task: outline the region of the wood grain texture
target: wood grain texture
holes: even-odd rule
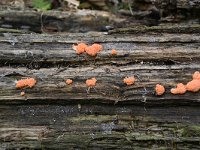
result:
[[[147,96],[147,102],[159,103],[158,100],[168,103],[173,100],[178,104],[177,98],[184,99],[189,103],[194,96],[194,101],[199,102],[199,93],[194,94],[188,93],[182,96],[176,96],[169,94],[169,90],[179,82],[187,83],[191,78],[193,72],[200,69],[198,64],[200,55],[199,42],[199,35],[195,33],[192,37],[187,34],[176,34],[148,35],[150,34],[133,36],[134,35],[123,35],[123,37],[112,35],[97,35],[80,34],[71,34],[70,36],[26,35],[12,35],[10,34],[0,38],[2,43],[0,56],[2,65],[1,72],[1,81],[5,82],[1,85],[1,90],[7,93],[2,92],[1,99],[4,100],[24,99],[23,97],[15,95],[20,91],[15,89],[15,81],[22,77],[35,77],[38,81],[36,88],[31,89],[29,94],[27,92],[27,99],[62,99],[71,100],[75,99],[84,100],[91,99],[113,101],[124,101],[136,103],[142,103],[144,95]],[[88,42],[97,42],[103,45],[104,51],[95,59],[85,55],[78,57],[74,50],[72,49],[72,45],[81,41]],[[167,89],[166,98],[154,96],[154,86],[158,83],[165,85]],[[85,84],[87,78],[96,77],[98,81],[95,89],[91,89],[91,94],[86,93],[87,87]],[[123,84],[123,77],[134,75],[137,77],[136,85],[128,87]],[[69,78],[74,79],[74,84],[70,86],[65,85],[64,81]],[[112,48],[119,50],[117,56],[111,56],[110,52]],[[13,38],[16,43],[12,44]],[[10,35],[11,39],[7,39]],[[146,93],[143,89],[147,89]],[[46,96],[42,95],[44,92]]]
[[[26,105],[10,105],[1,107],[1,125],[0,132],[1,148],[5,148],[10,149],[14,148],[55,149],[105,149],[147,149],[199,149],[199,143],[200,130],[199,125],[199,107],[170,107],[166,108],[162,107],[151,108],[145,107],[140,107],[132,105],[127,106],[107,105],[83,105],[79,110],[77,105],[69,105],[65,106],[59,105],[32,105],[34,106]]]
[[[199,122],[200,92],[194,93],[188,92],[183,95],[173,95],[169,92],[177,83],[181,82],[185,84],[192,79],[192,74],[196,71],[200,71],[199,61],[200,63],[200,37],[199,33],[189,34],[174,33],[116,34],[106,35],[102,33],[91,32],[86,34],[64,34],[60,35],[32,34],[1,34],[0,39],[0,141],[0,148],[5,149],[92,149],[199,149],[200,129]],[[96,42],[102,44],[105,49],[94,59],[86,55],[82,55],[78,57],[72,47],[72,45],[82,41],[90,44]],[[26,93],[25,97],[20,96],[21,90],[15,88],[16,80],[29,77],[33,77],[37,79],[37,83],[35,87],[31,89],[23,89]],[[157,83],[163,84],[166,88],[166,93],[162,96],[156,96],[154,92],[154,88]],[[88,87],[84,84],[87,78],[96,77],[98,84],[87,93]],[[123,78],[132,75],[136,76],[136,83],[131,86],[126,86],[123,82]],[[73,84],[69,86],[65,84],[65,80],[69,78],[74,80]],[[113,57],[110,54],[112,48],[117,49],[118,55]]]

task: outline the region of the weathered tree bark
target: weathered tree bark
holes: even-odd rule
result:
[[[81,109],[79,110],[77,105],[31,105],[27,103],[26,105],[1,105],[1,117],[0,115],[1,125],[0,131],[1,149],[5,148],[10,149],[15,148],[38,149],[117,149],[194,149],[199,149],[199,140],[200,134],[199,121],[199,107],[193,107],[189,106],[181,107],[155,107],[151,108],[131,105],[127,106],[111,105],[82,105]]]
[[[1,34],[0,40],[0,147],[4,149],[22,148],[27,149],[88,149],[199,149],[200,135],[200,110],[200,92],[194,93],[188,92],[183,95],[174,95],[170,94],[170,89],[180,82],[185,84],[192,79],[192,74],[196,71],[200,71],[200,37],[199,33],[188,34],[182,33],[144,33],[140,34],[117,34],[105,35],[101,33],[49,35],[27,34]],[[96,42],[102,44],[105,49],[97,55],[96,59],[85,55],[77,56],[75,52],[72,48],[72,45],[82,41],[90,44]],[[20,97],[20,90],[15,88],[15,83],[18,79],[32,77],[36,78],[37,82],[36,86],[31,89],[23,89],[27,95]],[[166,88],[166,93],[162,96],[156,96],[154,93],[154,88],[157,83],[163,84]],[[85,84],[85,80],[94,76],[97,80],[97,85],[87,92],[88,87]],[[131,86],[126,86],[123,82],[123,77],[135,75],[136,79],[136,83]],[[73,84],[69,86],[65,84],[65,80],[69,78],[74,80]],[[110,56],[111,49],[115,49],[119,52],[117,56]]]
[[[173,25],[173,26],[166,24],[158,26],[150,26],[152,27],[144,26],[137,26],[125,28],[120,28],[108,31],[109,34],[124,33],[130,34],[133,33],[146,33],[151,32],[156,33],[154,32],[159,33],[192,33],[190,34],[195,33],[200,33],[200,25],[198,24],[188,25],[190,26],[186,25]]]
[[[108,12],[102,11],[88,10],[66,11],[58,11],[54,10],[50,11],[39,11],[27,9],[23,10],[9,9],[5,9],[4,7],[0,7],[0,26],[8,28],[15,28],[23,30],[27,30],[35,32],[48,32],[46,33],[53,32],[79,32],[94,31],[98,31],[105,30],[104,27],[111,24],[111,25],[118,21],[120,23],[124,20],[115,16],[115,15]]]

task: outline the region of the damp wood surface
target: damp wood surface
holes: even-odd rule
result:
[[[183,95],[174,95],[170,94],[170,89],[176,86],[176,84],[181,82],[185,84],[192,79],[192,74],[196,71],[200,71],[200,36],[199,32],[190,34],[182,33],[160,33],[152,32],[132,34],[108,34],[92,32],[86,34],[81,33],[59,34],[50,35],[44,34],[29,34],[5,33],[0,35],[0,144],[1,148],[10,149],[16,148],[23,149],[103,149],[101,148],[113,149],[199,149],[200,129],[199,111],[200,105],[200,92],[194,93],[188,92]],[[86,55],[77,56],[71,46],[79,42],[85,42],[89,44],[95,43],[99,43],[103,45],[104,49],[95,59]],[[15,88],[16,80],[33,76],[37,81],[36,87],[29,89],[24,89],[26,96],[20,96],[21,90]],[[166,87],[166,93],[162,96],[156,96],[153,89],[158,82]],[[127,86],[123,83],[123,78],[132,75],[136,77],[135,85]],[[86,79],[94,77],[97,79],[97,85],[89,90],[85,83]],[[66,85],[65,80],[69,78],[73,80],[73,85]],[[110,55],[112,49],[119,51],[117,56]]]

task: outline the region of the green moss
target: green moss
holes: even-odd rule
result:
[[[34,8],[44,11],[51,9],[51,5],[50,1],[42,0],[32,0],[32,4]]]
[[[81,115],[79,116],[78,116],[70,118],[71,121],[74,122],[89,121],[94,121],[101,122],[111,120],[113,120],[114,116],[106,115],[97,115],[99,116],[91,115]]]
[[[183,132],[181,132],[183,137],[200,137],[200,124],[199,126],[197,125],[190,125],[192,126],[188,126],[184,127],[181,131]]]
[[[87,9],[92,8],[92,5],[91,4],[87,2],[84,2],[80,4],[78,8],[81,9]]]
[[[132,133],[126,133],[125,135],[127,139],[131,140],[132,139],[144,141],[147,140],[145,141],[152,140],[164,140],[167,138],[163,136],[164,135],[153,133],[155,134],[150,134],[148,135],[144,133],[134,132],[130,132]]]
[[[79,115],[81,116],[72,117],[71,116],[70,121],[75,122],[89,121],[102,122],[107,122],[112,121],[116,118],[118,118],[118,123],[121,124],[129,124],[132,120],[134,124],[136,121],[136,123],[141,120],[142,121],[147,121],[151,119],[150,117],[136,116],[138,117],[132,117],[124,115],[97,115],[98,116],[94,115]]]

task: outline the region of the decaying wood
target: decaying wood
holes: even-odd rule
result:
[[[104,29],[101,29],[105,26],[112,24],[117,20],[118,22],[122,22],[123,20],[108,12],[99,11],[91,10],[78,10],[74,12],[72,11],[44,11],[46,12],[31,10],[27,10],[5,9],[4,7],[0,7],[0,21],[1,19],[0,25],[4,27],[14,28],[28,30],[36,32],[84,32],[94,30],[99,31]]]
[[[200,134],[199,121],[199,107],[179,107],[162,107],[150,108],[131,105],[127,106],[111,105],[81,105],[81,109],[78,109],[78,105],[68,105],[64,106],[60,105],[32,105],[14,105],[4,106],[0,106],[1,114],[0,118],[1,122],[0,132],[1,148],[13,149],[11,148],[41,149],[106,149],[157,149],[199,149],[199,140]]]
[[[58,35],[5,33],[0,36],[0,123],[0,143],[1,148],[10,149],[14,148],[55,149],[137,149],[199,149],[200,129],[199,122],[200,92],[194,93],[188,92],[183,95],[174,95],[170,94],[170,89],[174,87],[178,82],[186,83],[192,79],[192,74],[196,71],[200,71],[200,37],[199,33],[188,34],[182,33],[155,33],[129,34],[114,34],[108,35],[93,32],[85,34],[66,34]],[[86,42],[89,44],[96,42],[102,44],[104,49],[95,59],[85,55],[77,56],[71,45],[79,42]],[[20,96],[21,90],[15,88],[16,80],[28,77],[33,77],[37,79],[37,83],[35,87],[31,89],[24,89],[26,96]],[[166,93],[162,96],[156,96],[154,93],[154,88],[157,83],[163,84],[166,88]],[[124,77],[134,75],[136,78],[136,83],[131,86],[124,85],[122,81]],[[97,81],[97,85],[89,90],[85,84],[85,80],[92,77],[96,77]],[[69,78],[74,80],[73,84],[69,86],[65,84],[65,80]],[[110,53],[113,48],[118,51],[118,56],[111,56]]]
[[[156,33],[154,32],[159,33],[192,33],[190,34],[195,33],[200,33],[200,25],[198,24],[194,24],[189,26],[187,25],[176,25],[170,26],[172,25],[163,24],[165,25],[155,26],[150,26],[152,27],[144,26],[137,26],[125,28],[119,28],[114,30],[110,30],[109,33],[109,34],[120,33],[144,33],[151,32]]]
[[[200,13],[199,14],[200,6],[200,1],[198,0],[136,0],[132,1],[127,1],[127,5],[132,6],[131,9],[125,9],[119,10],[119,14],[120,13],[134,17],[138,19],[141,19],[145,21],[144,23],[148,25],[152,25],[159,24],[159,22],[183,22],[194,22],[199,23]]]
[[[21,30],[15,29],[4,28],[0,28],[0,33],[28,33],[28,31]]]
[[[165,7],[169,5],[169,6],[172,5],[177,6],[177,8],[188,8],[186,9],[194,8],[198,8],[200,7],[199,3],[200,5],[200,2],[197,0],[178,0],[174,1],[166,0],[138,0],[139,2],[143,2],[152,3],[160,7],[162,6]]]

